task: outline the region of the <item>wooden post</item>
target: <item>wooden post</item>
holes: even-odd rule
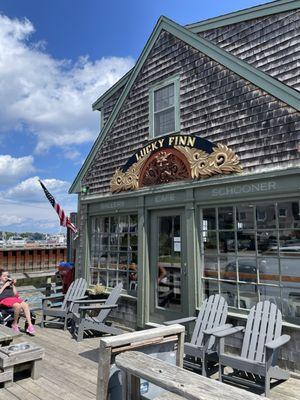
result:
[[[33,361],[31,371],[31,377],[34,381],[35,380],[40,378],[40,375],[42,360],[40,359],[38,360]]]
[[[104,342],[100,340],[99,362],[98,368],[97,389],[97,400],[107,400],[108,392],[109,377],[110,373],[111,359],[111,347],[106,347]]]

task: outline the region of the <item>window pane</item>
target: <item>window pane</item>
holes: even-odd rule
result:
[[[264,283],[273,284],[278,284],[280,280],[279,271],[279,259],[276,257],[267,257],[263,258],[258,258],[257,265],[258,263],[259,273],[259,278],[260,282]]]
[[[175,108],[173,107],[169,109],[164,111],[158,112],[154,114],[154,132],[155,136],[158,136],[166,133],[170,133],[175,131]]]
[[[299,202],[294,201],[296,202],[279,202],[278,205],[278,212],[279,228],[300,228],[300,221],[299,206]]]
[[[246,253],[255,255],[256,251],[255,240],[255,233],[253,232],[238,231],[237,234],[237,242],[238,252],[244,254]]]
[[[207,209],[203,209],[202,214],[203,212],[202,226],[203,231],[210,230],[216,229],[216,209],[214,208],[211,208]]]
[[[236,207],[236,211],[237,229],[254,229],[254,209],[253,205],[240,205]]]
[[[203,272],[204,276],[205,276],[212,278],[218,278],[218,257],[216,256],[206,256],[205,254],[204,259],[204,270]]]
[[[276,222],[275,205],[273,204],[264,204],[262,205],[257,205],[256,209],[256,213],[257,227],[263,229],[277,228],[276,227]]]
[[[154,94],[154,112],[159,111],[168,107],[170,107],[174,105],[174,84],[169,85],[155,91]]]
[[[248,285],[240,284],[239,286],[240,302],[239,307],[243,309],[251,309],[258,301],[258,290],[256,285]]]
[[[238,261],[239,281],[250,282],[257,282],[257,265],[256,258],[239,258]]]
[[[122,233],[127,232],[128,232],[129,228],[129,221],[128,216],[120,216],[118,226],[118,232]]]
[[[204,283],[204,294],[206,298],[212,295],[217,294],[219,293],[218,284],[218,283],[212,280],[205,280]]]
[[[232,280],[237,280],[236,265],[236,260],[235,256],[229,255],[225,256],[221,256],[219,260],[220,260],[220,277],[221,279]]]
[[[234,228],[233,223],[234,223],[233,216],[233,208],[231,207],[221,207],[218,209],[219,229],[232,229]]]
[[[237,284],[235,283],[226,283],[222,282],[221,285],[221,295],[225,298],[227,302],[230,307],[237,307]]]
[[[208,232],[203,232],[203,245],[205,254],[216,253],[217,253],[217,236],[216,232],[212,232],[210,231]]]
[[[280,231],[280,237],[279,235],[280,245],[279,249],[281,257],[282,256],[296,256],[300,254],[300,230],[291,230],[287,231]]]
[[[264,255],[268,255],[273,256],[278,254],[278,244],[277,235],[276,231],[258,231],[257,234],[257,240],[258,254]]]
[[[235,251],[235,237],[234,232],[221,232],[223,231],[219,232],[219,251],[221,254],[224,253],[234,253]]]
[[[136,215],[130,215],[130,232],[133,233],[137,233],[138,225],[138,219]]]

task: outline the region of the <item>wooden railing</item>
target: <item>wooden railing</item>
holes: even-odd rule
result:
[[[122,370],[122,400],[139,400],[143,398],[140,392],[140,379],[144,379],[169,392],[157,396],[154,400],[173,399],[210,400],[261,400],[265,398],[241,389],[227,385],[216,380],[207,378],[167,363],[151,356],[135,351],[128,351],[116,357],[116,366]]]

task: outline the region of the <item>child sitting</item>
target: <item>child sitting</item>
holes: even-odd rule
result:
[[[20,314],[23,311],[29,327],[25,331],[31,335],[35,335],[35,329],[32,323],[31,318],[30,310],[28,304],[22,299],[19,296],[15,286],[16,284],[16,279],[12,280],[9,276],[9,272],[3,269],[0,269],[0,305],[8,308],[12,307],[14,311],[14,320],[12,324],[12,328],[14,332],[19,332],[18,322]]]

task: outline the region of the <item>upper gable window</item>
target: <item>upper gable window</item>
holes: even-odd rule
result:
[[[150,89],[150,135],[153,137],[161,136],[179,131],[179,77],[174,77],[176,78],[169,79],[158,86],[154,87]]]

